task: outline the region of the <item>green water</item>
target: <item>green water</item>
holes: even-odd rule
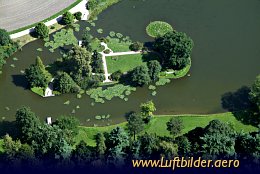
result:
[[[91,125],[95,124],[102,125],[117,123],[124,120],[124,114],[129,111],[137,110],[140,103],[153,98],[157,108],[156,114],[176,114],[199,113],[201,114],[223,112],[224,110],[221,105],[221,97],[224,93],[237,90],[244,85],[250,85],[260,71],[260,51],[259,47],[260,43],[260,0],[160,0],[124,0],[124,1],[111,7],[103,12],[96,23],[96,29],[100,28],[104,29],[104,36],[111,31],[115,31],[129,36],[134,40],[146,42],[153,40],[145,34],[145,26],[151,21],[158,20],[162,20],[171,24],[176,30],[185,32],[192,37],[195,43],[192,55],[192,67],[190,72],[191,76],[177,80],[173,80],[170,84],[158,88],[156,97],[151,96],[151,92],[146,88],[138,88],[136,92],[132,93],[127,102],[117,98],[103,104],[98,104],[91,106],[92,101],[88,96],[84,95],[81,99],[77,99],[75,95],[65,95],[48,98],[42,98],[25,89],[24,79],[21,75],[20,70],[23,70],[33,63],[37,55],[41,56],[45,64],[50,63],[60,56],[59,52],[51,53],[45,48],[42,53],[35,50],[40,47],[44,48],[42,42],[38,40],[30,43],[23,47],[22,51],[17,53],[12,57],[17,57],[19,61],[14,61],[10,58],[7,64],[3,69],[3,73],[0,77],[0,118],[5,116],[7,120],[13,120],[16,109],[23,105],[29,106],[40,116],[44,119],[48,116],[55,117],[59,115],[74,115],[81,120],[82,124]],[[104,114],[111,114],[111,120],[107,122],[95,120],[95,115],[101,115]],[[69,99],[71,104],[69,106],[62,104]],[[82,28],[86,27],[86,22],[80,22]],[[77,110],[75,114],[71,114],[73,109]],[[15,68],[10,67],[10,64],[15,64]],[[75,109],[78,104],[81,109]],[[78,37],[82,33],[76,33]],[[9,111],[4,108],[9,107]]]

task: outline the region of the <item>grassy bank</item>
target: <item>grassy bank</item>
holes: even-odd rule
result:
[[[182,119],[185,127],[182,132],[183,134],[197,127],[204,127],[212,120],[217,119],[224,122],[228,122],[233,124],[236,131],[240,131],[243,130],[247,132],[257,131],[257,128],[250,125],[245,125],[236,119],[232,113],[228,112],[226,113],[215,114],[209,115],[182,115],[180,116]],[[94,136],[99,132],[107,132],[111,131],[114,127],[120,126],[125,127],[126,123],[126,122],[115,125],[103,127],[80,127],[80,130],[78,135],[75,140],[78,142],[82,140],[86,141],[89,145],[93,146],[95,145]],[[151,133],[156,133],[157,135],[164,136],[170,136],[169,132],[166,129],[166,122],[167,122],[174,116],[170,115],[158,115],[152,120],[150,124],[145,127],[145,131]]]
[[[117,3],[121,1],[122,0],[98,0],[100,1],[94,0],[89,0],[88,4],[90,9],[88,10],[90,10],[90,14],[89,18],[90,20],[93,19],[104,10],[110,6]]]

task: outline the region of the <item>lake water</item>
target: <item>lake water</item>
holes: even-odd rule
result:
[[[100,125],[112,124],[124,121],[124,113],[134,110],[138,110],[140,103],[151,99],[155,102],[157,110],[155,114],[199,114],[216,113],[225,111],[221,105],[221,96],[227,92],[234,91],[245,85],[250,85],[260,71],[260,51],[259,47],[260,43],[260,0],[159,0],[126,0],[113,6],[103,12],[96,23],[96,29],[102,28],[105,36],[110,31],[115,31],[129,36],[134,40],[138,40],[144,42],[152,41],[152,38],[146,35],[145,28],[151,21],[160,20],[170,23],[176,30],[186,32],[194,41],[195,45],[192,55],[192,67],[190,72],[191,76],[176,80],[172,80],[170,84],[158,88],[156,97],[151,96],[151,92],[147,87],[143,88],[139,88],[129,96],[128,102],[116,98],[104,104],[95,104],[95,106],[91,106],[92,101],[88,96],[84,95],[81,99],[77,99],[76,96],[71,94],[48,98],[41,98],[23,87],[25,82],[23,77],[20,72],[26,68],[35,61],[36,56],[40,56],[45,64],[50,63],[60,56],[59,52],[51,53],[43,46],[43,42],[39,40],[30,43],[24,46],[22,51],[18,52],[7,61],[7,65],[3,69],[3,73],[0,77],[0,116],[8,120],[14,120],[15,111],[22,105],[30,106],[33,111],[43,119],[49,116],[54,117],[61,115],[74,115],[81,120],[82,124],[92,126],[94,123]],[[101,115],[104,114],[111,114],[111,120],[106,122],[95,120],[95,115]],[[40,47],[44,48],[43,53],[35,50]],[[86,22],[80,22],[82,28],[86,27]],[[70,100],[70,105],[63,105],[66,100]],[[17,57],[19,61],[13,61],[12,57]],[[75,114],[71,114],[73,109],[77,110]],[[11,63],[15,65],[15,68],[10,67]],[[75,109],[78,104],[81,109]],[[81,32],[75,35],[80,36]],[[11,110],[6,110],[7,106]]]

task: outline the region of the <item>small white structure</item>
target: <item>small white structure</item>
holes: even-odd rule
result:
[[[51,125],[52,123],[52,118],[51,117],[47,117],[47,121],[46,119],[48,125]]]
[[[79,40],[78,43],[79,46],[82,47],[82,40]]]

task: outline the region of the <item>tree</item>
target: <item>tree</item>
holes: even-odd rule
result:
[[[158,143],[159,141],[157,136],[153,134],[148,134],[146,131],[145,134],[141,135],[138,139],[139,142],[140,140],[140,154],[142,158],[148,159],[152,157],[154,155],[152,154],[156,154],[158,150]]]
[[[32,142],[32,138],[35,133],[38,129],[40,125],[41,124],[39,118],[35,115],[34,111],[33,113],[29,107],[21,107],[23,108],[18,109],[16,113],[16,122],[18,130],[18,131],[21,135],[20,136],[21,140],[22,140],[25,142],[30,143]]]
[[[81,20],[82,16],[82,13],[81,12],[78,12],[74,13],[74,17],[78,20]]]
[[[184,156],[189,154],[191,150],[191,144],[186,136],[180,136],[176,138],[175,139],[175,140],[178,146],[178,151],[179,155]]]
[[[260,112],[260,76],[259,74],[256,78],[255,82],[254,83],[251,88],[251,91],[249,95],[252,102],[256,104]]]
[[[128,130],[131,136],[134,136],[134,140],[136,140],[136,134],[137,134],[144,130],[144,122],[141,116],[134,112],[130,114],[127,118],[127,123],[128,121],[127,126]]]
[[[189,59],[191,56],[192,49],[194,44],[191,38],[189,37],[184,33],[180,32],[172,31],[173,32],[169,32],[163,36],[156,39],[154,43],[154,46],[155,50],[159,52],[162,56],[162,64],[164,68],[168,68],[176,70],[179,70],[183,68],[188,64],[190,60]]]
[[[96,146],[96,154],[98,158],[103,159],[107,148],[106,147],[105,140],[106,140],[103,133],[99,133],[95,136]]]
[[[92,37],[90,33],[86,30],[85,30],[82,36],[82,47],[86,48],[87,51],[92,52],[93,49],[91,44],[92,42]]]
[[[163,156],[168,159],[172,159],[173,157],[178,155],[178,148],[177,144],[175,144],[171,142],[163,141],[162,140],[159,144],[159,148],[158,146],[161,157],[162,156]]]
[[[141,113],[143,116],[145,118],[149,116],[153,116],[153,112],[157,111],[156,110],[155,103],[154,105],[153,101],[148,101],[144,103],[143,102],[140,106],[141,110]]]
[[[131,81],[134,86],[141,86],[149,84],[151,80],[149,75],[147,66],[143,65],[139,66],[133,69],[131,73]]]
[[[128,135],[124,130],[124,129],[120,127],[116,127],[111,131],[106,139],[106,146],[108,150],[108,159],[109,163],[116,164],[120,166],[121,165],[124,163],[124,159],[126,154],[124,151],[129,145],[129,139]]]
[[[92,74],[92,69],[90,65],[91,59],[91,53],[89,52],[84,48],[78,46],[74,46],[68,53],[64,59],[67,64],[68,73],[72,74],[73,79],[77,82],[81,81],[83,77],[90,77]],[[76,77],[80,77],[81,78],[76,78]]]
[[[36,63],[32,65],[28,66],[30,67],[25,70],[25,76],[28,82],[30,87],[44,87],[48,86],[48,84],[51,80],[52,76],[51,75],[45,68],[40,57],[37,57],[36,59]]]
[[[203,140],[202,145],[202,153],[206,156],[208,156],[214,158],[221,156],[222,157],[229,157],[235,155],[235,132],[233,128],[229,124],[221,122],[218,120],[213,120],[205,127],[204,132],[204,136],[200,138]]]
[[[65,93],[75,93],[80,91],[80,88],[74,81],[67,73],[64,72],[59,75],[59,76],[55,81],[54,85],[55,89],[64,94]]]
[[[92,161],[92,153],[90,147],[88,146],[87,145],[82,139],[77,146],[76,144],[76,147],[74,151],[73,149],[72,157],[73,161],[78,165],[80,166],[84,166],[88,164]]]
[[[47,157],[50,159],[56,159],[61,160],[68,159],[70,156],[72,151],[72,147],[70,146],[66,140],[67,139],[66,134],[65,132],[56,125],[51,126],[46,124],[41,124],[33,135],[32,139],[33,139],[32,143],[32,147],[34,148],[37,155],[43,157]]]
[[[5,160],[9,162],[13,162],[17,160],[16,157],[16,155],[21,147],[22,144],[21,143],[18,139],[18,141],[13,141],[12,137],[8,136],[10,135],[5,135],[3,139],[3,145]]]
[[[92,68],[92,72],[97,73],[104,73],[103,65],[102,56],[103,55],[99,54],[96,50],[93,52],[92,58],[92,62],[91,64]]]
[[[184,127],[182,119],[178,117],[174,117],[172,118],[168,121],[166,125],[167,125],[167,129],[170,133],[171,135],[175,136],[181,133],[181,132]]]
[[[137,51],[142,50],[143,46],[143,44],[139,42],[134,42],[129,46],[131,47],[129,47],[131,51]]]
[[[254,137],[248,133],[241,132],[241,133],[237,135],[235,142],[235,150],[238,155],[242,158],[247,157],[251,157],[254,155],[252,154],[256,152],[257,146],[258,148],[260,144],[258,141],[258,144],[255,137]]]
[[[119,81],[123,74],[124,73],[120,70],[113,72],[110,76],[111,79],[115,81]]]
[[[62,17],[62,20],[63,24],[67,25],[71,25],[74,21],[75,18],[74,15],[67,11],[67,12],[64,13]]]
[[[42,22],[38,23],[35,27],[35,32],[37,36],[37,37],[42,38],[47,38],[49,35],[49,31],[48,27],[43,23]]]
[[[79,120],[77,118],[69,116],[62,116],[60,117],[56,120],[54,124],[56,125],[65,132],[67,139],[67,141],[71,146],[74,142],[74,136],[75,138],[78,134],[79,130],[78,125],[79,127]]]
[[[162,68],[160,64],[157,60],[152,60],[148,62],[147,66],[149,70],[148,73],[149,71],[149,75],[152,81],[157,81],[158,79]]]
[[[1,29],[0,27],[0,46],[5,46],[12,42],[10,37],[8,33],[5,29]]]

